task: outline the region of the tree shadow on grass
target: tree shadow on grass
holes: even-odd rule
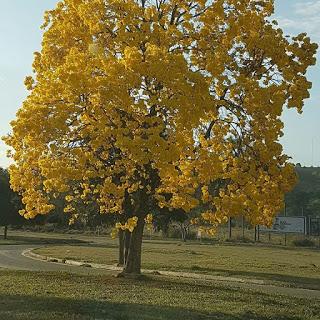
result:
[[[234,240],[232,241],[219,242],[218,244],[219,246],[240,247],[250,248],[255,249],[261,248],[266,249],[284,251],[302,251],[309,252],[307,251],[315,252],[319,253],[319,248],[315,247],[305,247],[289,246],[291,245],[286,246],[284,245],[265,242],[242,242],[238,240]]]
[[[144,243],[162,245],[174,245],[186,247],[191,246],[205,246],[214,248],[217,247],[240,247],[252,249],[257,249],[261,248],[266,249],[284,251],[296,251],[313,252],[320,253],[319,248],[315,247],[303,247],[287,246],[269,243],[261,242],[243,242],[238,240],[230,241],[221,241],[217,239],[202,239],[200,243],[199,240],[188,240],[185,242],[177,238],[161,239],[149,239],[146,235],[143,239]]]
[[[108,249],[109,248],[113,248],[117,249],[118,247],[118,243],[91,243],[87,244],[88,247],[95,248],[104,248]]]
[[[113,319],[120,320],[176,320],[180,319],[189,320],[204,320],[208,319],[225,320],[300,320],[302,318],[278,313],[277,314],[265,316],[248,311],[235,314],[231,314],[226,312],[204,312],[196,311],[186,307],[178,307],[160,306],[149,304],[119,303],[100,300],[84,300],[78,299],[36,296],[16,295],[4,295],[0,297],[0,319],[10,319],[14,320],[19,319],[39,319],[43,320],[50,319],[75,319],[79,320],[84,319],[101,319],[109,320]]]
[[[241,277],[259,279],[263,280],[276,281],[282,282],[294,286],[301,286],[305,288],[311,289],[320,290],[320,282],[319,278],[306,277],[285,275],[283,274],[270,273],[249,271],[231,270],[227,269],[215,268],[206,268],[196,265],[191,268],[194,271],[210,273],[214,273],[225,276],[236,277]],[[318,267],[318,270],[315,270],[315,274],[320,271]]]

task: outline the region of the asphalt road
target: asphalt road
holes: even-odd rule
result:
[[[106,270],[101,270],[84,267],[76,267],[74,266],[56,263],[52,263],[44,261],[32,259],[24,256],[22,254],[24,251],[31,248],[30,244],[28,245],[0,245],[0,268],[3,268],[13,270],[39,271],[49,272],[52,271],[87,274],[99,274],[106,273]],[[37,248],[41,247],[41,245],[36,245]]]

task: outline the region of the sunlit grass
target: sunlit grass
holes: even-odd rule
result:
[[[320,251],[316,249],[309,249],[278,247],[270,247],[246,245],[208,244],[201,244],[193,242],[183,243],[176,241],[144,241],[143,248],[142,262],[143,268],[160,270],[183,271],[247,278],[253,278],[262,279],[268,282],[280,282],[285,285],[320,289]],[[37,249],[36,252],[43,255],[61,258],[106,264],[116,264],[118,252],[116,240],[107,239],[104,244],[94,244],[90,246],[78,245],[57,246]]]
[[[291,320],[295,319],[316,320],[320,312],[318,301],[308,300],[275,295],[273,296],[252,290],[236,288],[225,285],[217,285],[210,282],[151,277],[141,281],[115,278],[107,275],[96,276],[74,275],[62,273],[39,273],[4,271],[0,271],[0,292],[1,296],[0,319],[37,319],[41,320],[62,319],[127,319],[134,320],[155,319],[172,320],[181,319],[188,320],[206,319],[241,320]]]

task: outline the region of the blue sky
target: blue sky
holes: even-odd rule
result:
[[[31,73],[31,67],[33,59],[33,52],[40,49],[41,41],[41,32],[40,28],[44,11],[53,8],[58,0],[1,0],[0,23],[0,113],[0,137],[10,132],[10,121],[14,119],[16,111],[21,105],[27,93],[23,84],[25,76]],[[304,165],[315,165],[320,166],[320,79],[320,50],[318,54],[319,63],[309,71],[309,76],[313,83],[310,99],[306,101],[303,115],[297,115],[294,110],[285,111],[283,117],[285,124],[285,135],[282,139],[282,143],[287,154],[292,157],[292,162],[299,162]],[[287,34],[295,34],[307,31],[312,40],[320,44],[320,0],[275,0],[276,11],[275,16]],[[8,167],[9,161],[6,157],[6,148],[3,142],[0,142],[0,167]]]

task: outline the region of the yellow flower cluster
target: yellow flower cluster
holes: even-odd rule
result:
[[[145,219],[145,222],[148,224],[152,224],[153,220],[153,215],[152,214],[148,214]]]
[[[124,230],[128,230],[129,232],[133,232],[133,231],[136,226],[138,221],[138,217],[134,216],[134,217],[129,218],[125,224],[117,223],[116,222],[115,228],[119,230],[119,229]]]

